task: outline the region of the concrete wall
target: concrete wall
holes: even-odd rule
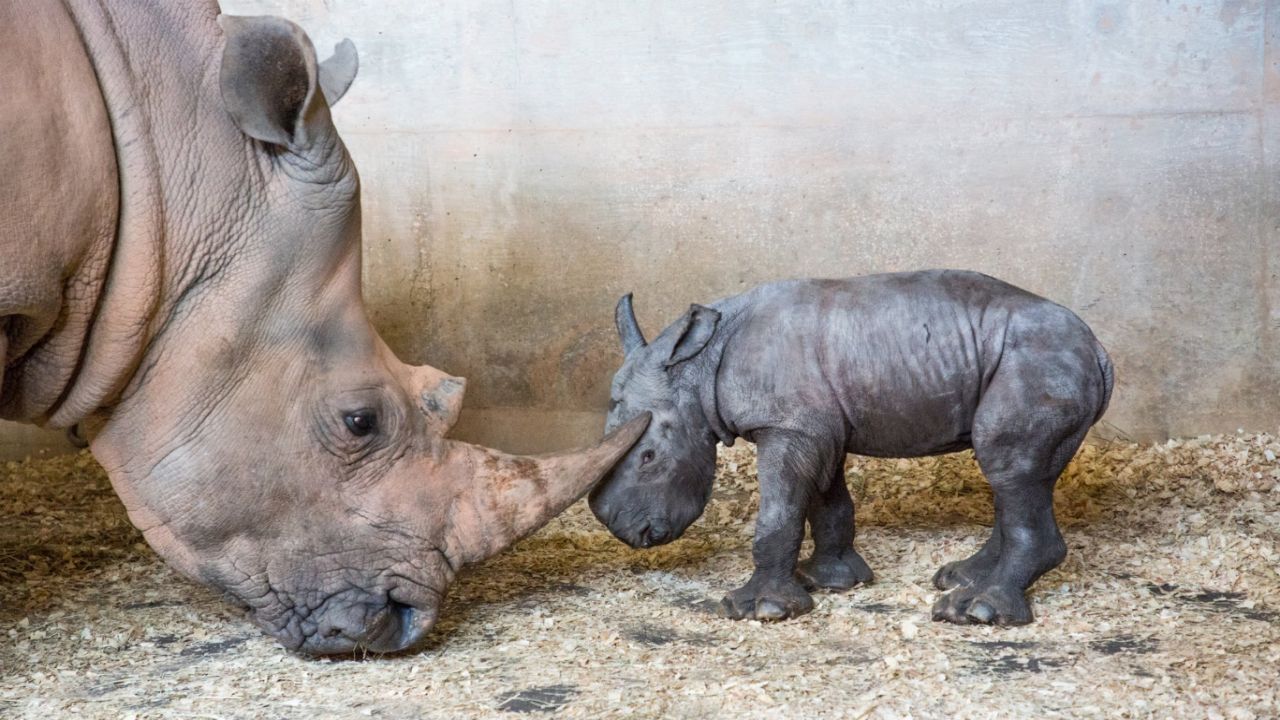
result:
[[[335,115],[364,180],[367,296],[375,322],[402,357],[468,376],[471,385],[460,434],[519,451],[581,440],[597,432],[617,354],[610,313],[618,294],[634,289],[641,323],[655,331],[687,307],[773,278],[953,266],[987,271],[1069,305],[1090,322],[1118,363],[1119,386],[1108,420],[1112,431],[1143,439],[1250,428],[1275,430],[1280,423],[1278,251],[1280,127],[1280,3],[1053,0],[860,2],[364,0],[225,0],[227,12],[283,14],[307,28],[323,55],[344,35],[357,42],[362,72]]]

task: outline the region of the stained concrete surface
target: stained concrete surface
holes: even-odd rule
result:
[[[359,77],[334,114],[364,182],[366,293],[374,321],[400,356],[470,378],[459,436],[521,451],[567,446],[598,435],[610,377],[619,359],[610,316],[617,296],[633,290],[641,323],[652,333],[688,307],[777,278],[954,266],[985,271],[1065,303],[1091,323],[1117,363],[1118,388],[1102,431],[1110,436],[1149,439],[1248,429],[1273,431],[1280,412],[1280,283],[1276,281],[1280,228],[1280,4],[1258,0],[1116,3],[1099,0],[982,2],[686,2],[447,0],[225,0],[226,12],[282,14],[308,29],[323,57],[341,37],[352,37],[362,57]],[[0,452],[19,454],[26,443],[3,425]]]
[[[489,441],[490,427],[524,451],[587,439],[589,422],[545,432],[551,413],[600,413],[618,356],[610,312],[619,294],[634,289],[640,321],[653,333],[687,307],[775,278],[953,266],[987,271],[1073,307],[1093,326],[1116,360],[1119,385],[1108,421],[1111,435],[1146,439],[1273,427],[1280,414],[1280,354],[1274,351],[1280,308],[1274,256],[1280,245],[1276,143],[1280,101],[1275,28],[1280,5],[1258,1],[1115,3],[1094,0],[968,3],[728,2],[443,2],[335,0],[227,0],[228,12],[284,14],[309,29],[323,55],[339,37],[351,36],[362,54],[361,74],[335,115],[364,178],[367,293],[375,321],[399,354],[469,377],[468,408],[487,419],[462,428],[464,437]],[[520,428],[540,430],[521,443]]]

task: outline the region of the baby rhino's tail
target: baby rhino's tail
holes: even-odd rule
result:
[[[1095,424],[1100,421],[1107,409],[1111,398],[1114,384],[1114,367],[1105,349],[1098,340],[1094,337],[1094,347],[1095,353],[1104,384],[1102,401],[1094,421]]]

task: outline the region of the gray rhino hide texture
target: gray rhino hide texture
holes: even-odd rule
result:
[[[990,538],[972,557],[942,566],[933,583],[947,593],[933,606],[934,619],[957,623],[1026,624],[1034,619],[1024,591],[1039,577],[1062,562],[1067,549],[1053,516],[1053,486],[1091,427],[1104,415],[1113,387],[1113,365],[1088,326],[1070,310],[994,278],[968,271],[935,270],[844,278],[773,282],[707,305],[696,305],[647,344],[626,295],[615,315],[626,358],[612,382],[609,431],[644,411],[653,414],[647,431],[590,497],[592,511],[617,537],[636,548],[674,541],[703,511],[712,490],[716,441],[731,445],[738,436],[758,445],[760,506],[753,546],[754,572],[748,582],[722,599],[720,610],[725,617],[778,620],[803,614],[814,607],[808,589],[845,590],[872,579],[872,572],[854,548],[854,511],[843,473],[846,452],[878,457],[919,457],[971,449],[994,492],[995,522]],[[807,519],[814,544],[813,556],[797,564]]]

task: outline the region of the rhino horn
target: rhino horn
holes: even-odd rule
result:
[[[452,508],[451,533],[447,553],[454,567],[481,561],[498,553],[541,527],[584,495],[604,476],[644,433],[650,418],[647,412],[620,427],[594,447],[565,453],[535,456],[514,456],[490,449],[462,443],[452,443],[450,463],[459,460],[470,470],[467,484],[460,488]]]
[[[622,344],[624,355],[628,355],[636,349],[646,345],[646,341],[634,313],[631,293],[627,293],[618,302],[615,309],[615,322]]]

